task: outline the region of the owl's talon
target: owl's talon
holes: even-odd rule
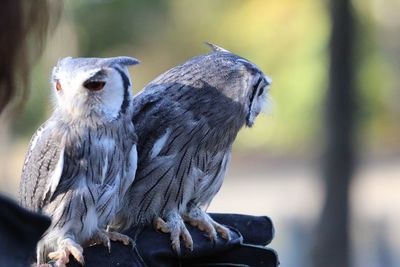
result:
[[[193,251],[193,241],[189,232],[186,227],[183,230],[182,234],[181,232],[182,239],[185,245],[185,247],[191,251]]]
[[[50,259],[55,261],[55,266],[60,267],[65,267],[66,265],[69,261],[69,257],[72,253],[72,256],[83,266],[84,264],[83,249],[80,245],[70,238],[62,239],[59,243],[59,248],[57,251],[51,252],[47,255]]]
[[[133,240],[128,236],[120,233],[118,232],[108,231],[106,232],[108,236],[112,241],[117,242],[121,242],[125,245],[133,244]]]
[[[191,236],[185,225],[183,220],[179,214],[175,213],[171,213],[168,217],[166,221],[159,217],[154,220],[153,223],[155,229],[164,233],[170,233],[171,245],[173,250],[179,255],[181,254],[181,250],[180,241],[181,237],[186,248],[192,251],[193,249],[193,241]]]
[[[129,245],[131,242],[133,245],[133,242],[129,236],[116,232],[103,230],[99,230],[87,243],[90,245],[91,244],[101,244],[108,248],[109,253],[111,253],[111,241],[120,242],[121,242],[125,245]]]
[[[183,216],[184,220],[189,223],[193,226],[198,228],[199,230],[207,233],[210,240],[213,241],[217,239],[217,233],[219,233],[222,238],[226,240],[230,240],[230,232],[228,228],[216,222],[204,211],[197,207],[193,207],[190,211]]]
[[[220,234],[222,238],[228,241],[230,241],[231,237],[230,236],[230,232],[228,228],[214,221],[212,222],[214,223],[212,223],[217,232]]]
[[[154,228],[158,231],[160,231],[164,233],[169,233],[168,227],[167,224],[162,218],[158,217],[156,219],[155,218],[153,222]]]
[[[89,245],[96,244],[100,244],[104,246],[108,249],[109,253],[111,250],[111,245],[110,240],[108,236],[104,230],[98,230],[93,236],[86,244]]]

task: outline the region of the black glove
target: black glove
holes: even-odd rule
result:
[[[51,221],[48,217],[28,211],[19,206],[13,201],[0,195],[0,266],[21,267],[25,267],[29,265],[35,257],[36,245],[44,232],[50,225]]]
[[[86,248],[84,252],[85,262],[87,267],[96,266],[100,267],[105,266],[150,266],[230,266],[276,266],[279,264],[276,253],[272,250],[265,247],[273,238],[274,232],[271,220],[267,217],[260,217],[244,215],[226,214],[210,214],[213,219],[222,224],[228,226],[231,231],[231,241],[226,241],[220,237],[214,242],[210,241],[207,237],[205,233],[189,225],[187,227],[193,239],[194,246],[192,251],[186,250],[182,244],[182,254],[179,256],[172,250],[169,235],[155,231],[152,226],[148,226],[140,230],[136,229],[131,229],[125,233],[136,240],[136,246],[132,247],[113,242],[110,255],[105,247],[98,245]],[[68,266],[80,267],[80,265],[73,260]]]

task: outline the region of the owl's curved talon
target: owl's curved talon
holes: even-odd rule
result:
[[[185,225],[182,230],[183,232],[179,235],[181,236],[186,248],[190,250],[191,251],[193,251],[193,241],[189,232],[186,227]]]
[[[171,213],[167,218],[166,222],[162,218],[158,217],[154,219],[153,224],[156,230],[160,231],[164,233],[170,233],[171,245],[173,250],[179,255],[181,254],[181,250],[180,241],[181,237],[186,248],[192,251],[193,249],[193,241],[191,236],[185,225],[183,220],[178,213]]]
[[[100,244],[104,246],[108,249],[109,253],[111,252],[111,244],[110,239],[107,234],[106,231],[102,230],[98,230],[93,236],[87,243],[89,245],[96,244]]]
[[[59,243],[59,248],[57,251],[51,252],[47,255],[50,259],[55,261],[55,266],[60,267],[65,267],[66,265],[69,261],[69,257],[72,253],[72,256],[83,266],[84,264],[83,249],[80,245],[70,238],[62,239]]]
[[[133,242],[129,236],[116,232],[103,230],[99,230],[87,243],[90,245],[91,244],[101,244],[108,248],[109,254],[111,251],[111,241],[113,241],[117,242],[117,241],[121,242],[125,245],[129,245],[131,242],[133,245]]]
[[[217,237],[217,232],[224,239],[230,241],[230,232],[228,228],[216,222],[204,211],[197,207],[192,207],[187,213],[183,215],[184,220],[193,226],[198,228],[199,230],[207,233],[210,240],[214,241]]]
[[[153,220],[153,224],[155,229],[158,231],[160,231],[164,233],[169,233],[169,230],[167,224],[162,218],[158,217],[157,218]]]
[[[129,236],[122,234],[118,232],[110,231],[108,231],[106,232],[108,236],[112,241],[117,242],[121,242],[125,245],[133,244],[133,241]]]
[[[230,234],[230,232],[228,228],[214,221],[212,223],[217,232],[219,233],[222,238],[228,241],[231,239]]]

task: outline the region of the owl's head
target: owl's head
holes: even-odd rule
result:
[[[250,127],[253,125],[256,118],[268,102],[268,93],[272,80],[267,76],[253,63],[246,59],[234,54],[231,52],[225,49],[210,43],[205,43],[212,49],[212,53],[205,57],[206,65],[211,65],[206,68],[214,71],[209,71],[209,73],[215,72],[217,75],[210,76],[211,80],[215,87],[228,97],[234,101],[241,103],[246,113],[246,126]]]
[[[78,58],[66,57],[58,62],[53,69],[51,80],[51,84],[56,98],[56,110],[69,119],[80,119],[90,117],[98,117],[110,121],[115,119],[124,114],[129,107],[132,96],[132,91],[131,82],[127,66],[134,65],[140,62],[134,58],[128,57],[102,58]]]
[[[151,84],[166,83],[179,83],[185,85],[201,88],[205,87],[214,89],[231,101],[238,104],[244,113],[245,125],[251,127],[259,113],[261,112],[268,101],[268,95],[271,79],[264,74],[256,65],[248,60],[218,46],[209,43],[205,43],[211,47],[212,52],[205,55],[201,55],[193,58],[184,63],[173,68],[155,79]]]

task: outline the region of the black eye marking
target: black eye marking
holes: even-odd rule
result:
[[[259,96],[261,96],[262,95],[264,91],[264,87],[263,87],[259,90],[258,95]]]
[[[256,92],[259,86],[262,81],[262,77],[260,77],[257,81],[257,83],[253,85],[251,97],[250,95],[250,104],[252,103],[256,94]],[[261,88],[260,92],[262,90]],[[258,96],[260,95],[259,93]]]
[[[121,105],[120,112],[120,114],[124,114],[126,111],[129,105],[129,86],[131,85],[128,77],[123,71],[116,67],[115,69],[120,75],[123,83],[124,89],[124,96],[123,101]]]
[[[106,83],[107,82],[101,81],[87,81],[82,85],[89,90],[94,91],[99,91],[103,89]]]

